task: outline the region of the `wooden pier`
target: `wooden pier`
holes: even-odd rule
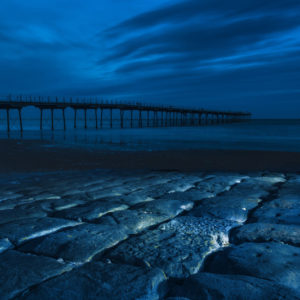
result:
[[[236,122],[250,118],[251,114],[248,112],[219,111],[193,108],[183,108],[171,106],[155,105],[150,105],[142,103],[125,103],[99,100],[95,98],[91,99],[81,98],[49,97],[15,96],[9,96],[5,97],[0,97],[0,110],[6,111],[6,115],[7,131],[10,132],[10,110],[17,110],[19,119],[20,131],[23,132],[22,109],[31,106],[39,109],[40,113],[40,130],[43,130],[43,112],[50,109],[51,115],[51,130],[55,129],[54,118],[54,110],[60,110],[63,123],[63,129],[67,130],[65,109],[70,108],[74,110],[74,128],[77,128],[77,113],[80,109],[84,111],[84,128],[87,129],[87,111],[90,110],[94,111],[94,128],[98,129],[103,127],[103,113],[106,109],[109,113],[109,127],[113,129],[113,111],[119,112],[119,128],[125,128],[125,113],[128,118],[129,128],[135,127],[133,115],[135,111],[138,115],[138,127],[153,127],[198,126],[214,123]]]

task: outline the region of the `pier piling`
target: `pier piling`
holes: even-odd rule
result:
[[[54,130],[54,109],[62,109],[63,129],[67,129],[65,110],[69,107],[74,110],[74,129],[77,129],[77,110],[84,110],[84,128],[87,129],[87,109],[94,110],[95,126],[97,130],[99,128],[98,117],[98,109],[100,109],[100,128],[103,128],[103,113],[105,109],[109,111],[108,123],[110,128],[113,128],[113,110],[119,110],[120,116],[120,127],[125,129],[126,125],[125,112],[130,111],[129,123],[130,128],[137,127],[141,128],[145,126],[150,127],[189,126],[199,126],[203,124],[226,123],[246,120],[252,115],[247,112],[238,112],[218,111],[201,109],[181,108],[170,106],[148,105],[140,103],[114,103],[106,101],[94,101],[76,98],[74,102],[72,98],[56,97],[51,102],[51,97],[40,97],[24,96],[20,95],[15,97],[10,96],[6,97],[0,97],[0,110],[6,110],[7,118],[7,131],[11,131],[10,122],[10,110],[14,109],[18,110],[19,117],[20,131],[24,131],[24,126],[22,118],[22,109],[29,106],[37,107],[40,111],[40,130],[43,130],[43,110],[51,110],[51,129]],[[134,120],[134,111],[138,112],[138,125]],[[142,119],[145,114],[145,120]]]

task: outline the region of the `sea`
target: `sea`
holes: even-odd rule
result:
[[[84,122],[83,118],[77,120],[77,129],[74,129],[74,122],[72,118],[67,119],[67,128],[64,132],[63,125],[61,118],[55,119],[55,130],[51,131],[49,118],[44,120],[42,132],[40,129],[39,119],[23,119],[24,132],[20,134],[18,118],[16,116],[12,118],[10,123],[11,129],[9,134],[6,129],[6,120],[3,114],[0,120],[0,139],[35,140],[39,140],[44,141],[44,147],[74,147],[95,148],[103,150],[122,151],[145,151],[168,150],[218,149],[237,150],[258,150],[281,151],[300,152],[300,120],[263,120],[253,119],[240,122],[221,124],[212,124],[193,127],[133,128],[129,128],[129,120],[126,120],[124,129],[121,129],[118,120],[114,120],[112,130],[108,119],[103,121],[103,128],[96,130],[93,116],[88,119],[88,128],[84,130]],[[138,121],[136,118],[134,127],[138,127]]]

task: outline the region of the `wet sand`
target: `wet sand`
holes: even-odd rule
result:
[[[58,146],[47,142],[34,141],[0,140],[0,172],[25,172],[42,171],[65,170],[76,170],[102,168],[107,169],[124,169],[135,170],[139,169],[150,170],[205,171],[213,172],[216,171],[227,171],[250,172],[259,171],[300,172],[300,152],[258,151],[234,150],[199,150],[145,151],[134,152],[124,151],[107,151],[92,149],[75,148]]]

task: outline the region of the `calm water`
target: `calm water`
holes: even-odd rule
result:
[[[100,130],[90,129],[86,130],[82,129],[72,130],[72,124],[70,119],[66,133],[61,128],[52,132],[47,128],[41,133],[38,128],[39,123],[35,122],[26,128],[26,120],[24,126],[26,129],[21,137],[16,124],[8,137],[14,139],[32,139],[49,141],[48,147],[55,145],[63,147],[67,146],[86,147],[94,147],[107,150],[145,150],[149,151],[156,150],[181,149],[232,149],[267,150],[300,151],[300,120],[253,120],[241,123],[203,126],[199,127],[169,128],[117,129],[119,128],[111,129],[106,128]],[[2,118],[0,125],[0,138],[4,139],[8,138],[4,123]],[[93,127],[92,122],[88,126]],[[82,127],[83,123],[78,125]]]

